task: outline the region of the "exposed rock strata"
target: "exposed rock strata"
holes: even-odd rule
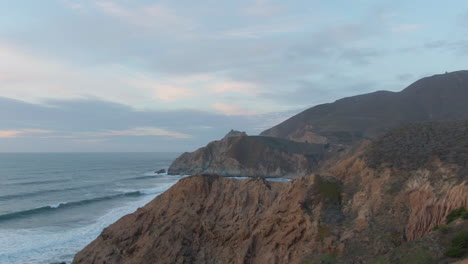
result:
[[[232,129],[232,130],[225,135],[223,139],[225,139],[231,137],[246,136],[247,136],[246,132],[237,131]]]
[[[310,215],[319,215],[324,204],[318,199],[310,200],[317,195],[313,187],[317,177],[313,176],[300,179],[290,183],[268,182],[262,179],[238,180],[209,175],[200,175],[183,179],[172,188],[135,213],[126,216],[108,228],[92,243],[76,256],[74,263],[240,263],[298,263],[310,248],[325,246],[316,240],[319,218],[314,219]]]
[[[301,263],[305,261],[318,261],[328,254],[336,254],[338,259],[347,259],[346,263],[363,263],[387,252],[404,243],[431,233],[434,226],[445,222],[445,218],[450,211],[460,206],[468,206],[466,178],[462,180],[451,178],[457,172],[454,167],[442,166],[433,172],[419,170],[408,173],[386,170],[379,172],[366,166],[362,160],[355,158],[342,164],[334,171],[341,180],[313,175],[295,180],[289,183],[268,182],[262,179],[238,180],[209,175],[193,176],[182,180],[172,188],[135,213],[125,216],[116,223],[105,229],[99,237],[76,256],[74,263],[136,263]],[[436,177],[440,180],[429,180]]]
[[[336,151],[337,147],[326,145],[301,143],[283,139],[267,137],[253,136],[237,136],[235,137],[228,137],[218,141],[213,141],[206,146],[190,153],[184,153],[173,162],[168,171],[171,174],[198,174],[202,173],[219,174],[225,176],[277,177],[295,177],[308,175],[316,169],[324,158],[331,155]]]
[[[134,213],[126,216],[104,230],[97,239],[76,255],[74,263],[123,263],[319,263],[333,258],[337,263],[367,263],[381,256],[386,261],[376,263],[427,263],[423,262],[411,262],[417,252],[421,252],[423,258],[438,263],[451,263],[457,260],[448,258],[443,254],[451,238],[457,231],[466,229],[466,219],[453,222],[447,235],[433,230],[435,226],[445,224],[447,215],[454,209],[468,206],[468,186],[466,142],[460,142],[461,148],[452,148],[449,138],[454,134],[440,133],[445,126],[424,124],[418,126],[423,130],[430,126],[439,137],[443,145],[433,144],[431,140],[414,140],[415,148],[424,150],[425,155],[417,167],[402,166],[408,163],[391,153],[376,165],[368,154],[387,150],[385,137],[375,141],[383,146],[368,144],[356,149],[354,153],[346,153],[323,173],[300,178],[288,183],[268,182],[262,179],[236,180],[210,175],[193,176],[182,180],[165,193]],[[390,131],[396,145],[390,149],[399,149],[404,147],[406,137],[413,127]],[[439,151],[444,149],[444,143],[458,159],[442,159]],[[468,126],[464,120],[452,123],[453,127]]]

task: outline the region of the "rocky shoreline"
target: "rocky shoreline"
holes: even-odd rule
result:
[[[99,237],[75,256],[74,264],[94,264],[117,263],[127,264],[174,263],[393,263],[401,264],[454,263],[468,257],[468,107],[468,70],[429,77],[416,82],[400,93],[382,92],[347,98],[312,108],[257,136],[249,136],[242,132],[231,131],[223,138],[193,152],[181,154],[168,169],[169,174],[192,174],[134,213],[126,216],[104,230]],[[264,177],[293,178],[290,182],[267,181]],[[254,177],[241,180],[223,177],[249,176]]]
[[[425,160],[412,168],[401,167],[396,159],[376,166],[367,153],[379,156],[378,151],[388,152],[386,145],[377,141],[379,145],[366,144],[357,152],[338,161],[324,173],[299,178],[289,182],[273,182],[260,178],[237,180],[210,174],[192,176],[181,180],[169,190],[132,214],[126,216],[104,230],[97,239],[76,255],[73,264],[136,263],[204,263],[322,263],[327,259],[334,259],[335,263],[368,263],[382,258],[391,263],[405,263],[414,251],[421,252],[422,258],[428,261],[415,263],[449,263],[457,260],[446,256],[445,251],[449,246],[449,241],[461,233],[468,232],[468,221],[462,218],[448,223],[448,215],[459,208],[468,208],[467,162],[466,148],[449,148],[463,159],[445,160],[438,157],[440,145],[430,144],[430,140],[414,141],[412,148],[426,147],[424,154]],[[418,131],[431,131],[432,135],[441,135],[437,141],[451,145],[449,138],[455,137],[455,141],[465,139],[468,135],[468,121],[450,122],[453,134],[438,133],[450,124],[437,125],[430,123],[417,125]],[[406,138],[408,133],[414,133],[414,127],[407,127],[389,132],[394,143],[393,149],[400,149],[407,143],[403,140],[396,140],[397,137]],[[434,231],[437,227],[447,225],[449,231]],[[405,251],[405,247],[411,247],[413,251]]]

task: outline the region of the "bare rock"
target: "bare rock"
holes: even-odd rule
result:
[[[235,130],[232,129],[231,131],[226,134],[223,138],[224,139],[231,137],[247,136],[246,132],[243,132]]]
[[[290,183],[268,182],[262,179],[236,180],[213,175],[199,175],[183,179],[169,190],[135,213],[126,216],[104,230],[97,239],[76,255],[74,263],[98,264],[103,263],[185,263],[297,263],[314,247],[323,248],[322,242],[316,239],[318,220],[310,216],[313,212],[319,214],[323,200],[315,192],[313,183],[320,179],[315,176],[303,178]]]
[[[277,177],[296,177],[308,175],[317,169],[320,162],[327,156],[337,151],[335,146],[330,147],[322,144],[310,144],[298,142],[277,138],[257,136],[233,136],[209,143],[207,146],[190,153],[184,153],[173,162],[169,168],[169,174],[189,174],[193,175],[202,173],[217,174],[225,176]]]

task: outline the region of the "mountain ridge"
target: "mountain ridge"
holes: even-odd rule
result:
[[[183,154],[173,162],[169,169],[170,174],[192,174],[211,173],[227,176],[282,177],[294,178],[307,175],[314,172],[320,171],[320,167],[336,154],[363,141],[375,139],[391,128],[405,123],[468,118],[468,71],[457,71],[423,78],[415,82],[400,92],[381,91],[339,99],[334,102],[312,107],[261,133],[259,137],[247,136],[239,132],[230,131],[235,135],[240,136],[233,139],[225,138],[219,141],[214,141],[203,147],[193,152]],[[316,149],[307,153],[296,151],[301,148]],[[266,143],[268,139],[277,143],[273,144]],[[288,144],[295,147],[283,148]],[[296,147],[303,143],[302,147]]]
[[[239,135],[241,136],[226,137],[221,140],[214,141],[205,146],[191,153],[187,152],[178,157],[171,165],[168,170],[169,174],[199,174],[203,173],[214,174],[219,174],[225,176],[274,177],[295,177],[306,176],[319,167],[320,161],[338,151],[340,147],[320,144],[309,144],[278,138],[258,136],[253,136]]]
[[[464,70],[455,72],[435,75],[418,80],[399,92],[379,91],[371,93],[343,98],[333,102],[312,107],[261,133],[260,135],[284,138],[304,142],[323,143],[327,142],[332,143],[351,144],[363,139],[372,139],[383,133],[386,129],[399,124],[408,122],[427,121],[462,118],[468,118],[468,108],[465,103],[468,99],[468,71]]]

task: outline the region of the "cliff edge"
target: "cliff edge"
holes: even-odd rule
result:
[[[190,153],[184,153],[173,162],[168,170],[169,174],[189,174],[191,175],[204,173],[213,174],[219,174],[225,176],[275,177],[296,177],[308,175],[316,169],[324,158],[331,155],[338,150],[339,147],[322,144],[311,144],[293,141],[277,138],[257,136],[242,136],[232,136],[226,137],[221,140],[211,142],[208,145]]]
[[[184,153],[170,167],[169,174],[184,174],[213,173],[226,176],[293,177],[306,175],[320,171],[323,163],[331,163],[327,160],[350,146],[353,147],[367,140],[372,140],[382,135],[392,128],[407,123],[468,118],[468,71],[458,71],[424,78],[415,82],[400,92],[380,91],[341,99],[332,103],[319,105],[306,110],[263,132],[257,137],[248,137],[244,132],[232,131],[221,140],[213,142],[191,153]]]
[[[358,151],[345,156],[321,174],[303,177],[287,183],[271,182],[259,178],[242,180],[230,179],[214,175],[199,175],[185,178],[150,203],[105,229],[99,237],[76,255],[73,264],[136,263],[353,263],[452,263],[468,255],[467,248],[460,247],[458,257],[451,256],[447,253],[461,234],[468,234],[468,224],[465,218],[468,205],[468,151],[468,120],[457,121],[418,123],[397,128],[371,143],[364,143]],[[403,151],[408,143],[411,149],[418,149],[417,155],[405,156]],[[464,212],[465,216],[452,217],[458,209]]]

